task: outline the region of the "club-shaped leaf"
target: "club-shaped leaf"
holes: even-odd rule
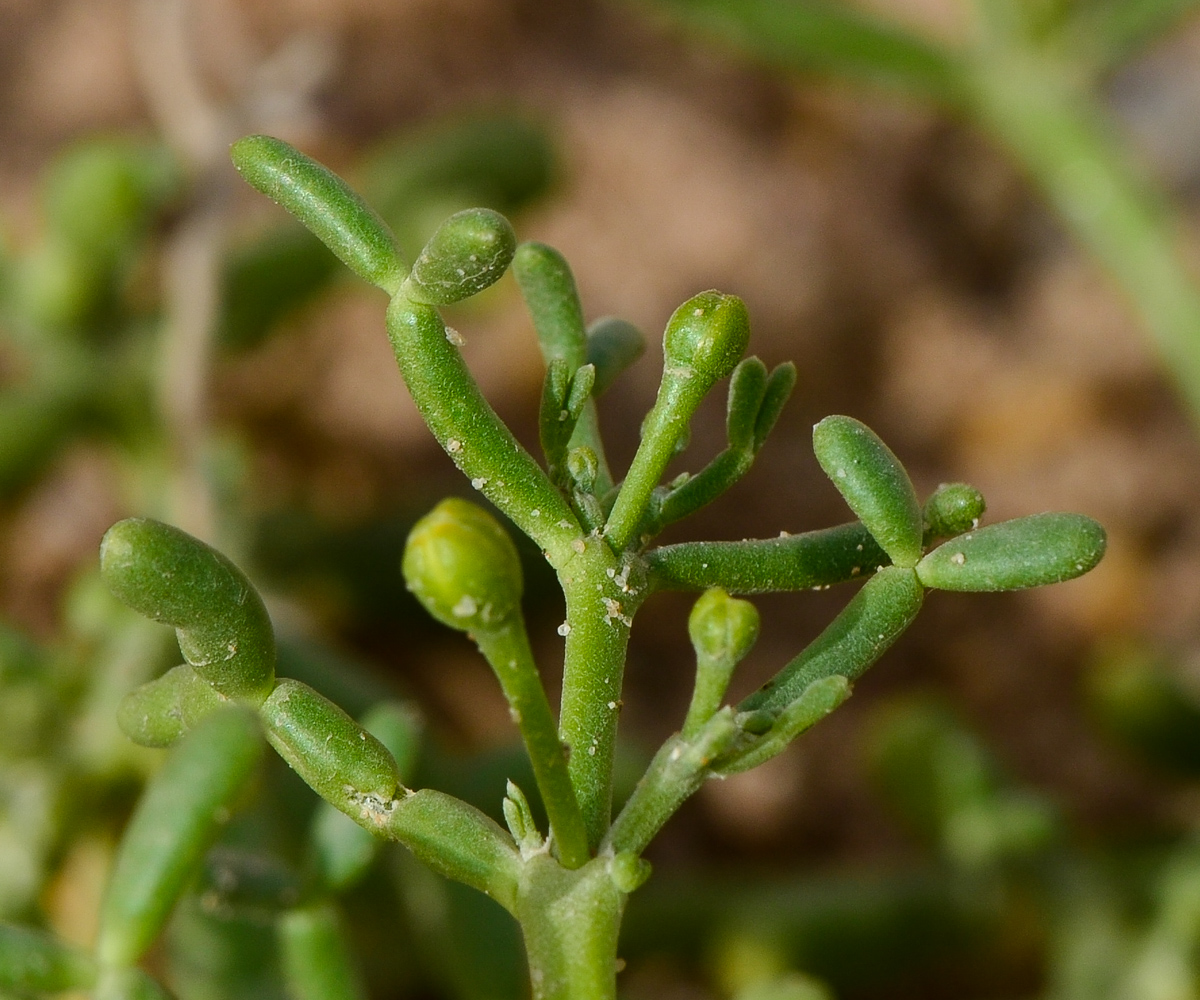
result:
[[[263,135],[251,135],[235,141],[230,150],[234,165],[245,180],[297,218],[355,273],[391,294],[395,293],[404,277],[404,266],[393,236],[386,224],[342,179],[327,168],[281,140]]]
[[[913,570],[894,566],[884,568],[868,581],[830,625],[806,648],[784,667],[778,675],[738,705],[742,711],[760,710],[783,711],[815,681],[836,674],[853,682],[889,648],[914,620],[923,602],[924,591]]]
[[[96,955],[102,964],[119,967],[133,964],[154,941],[175,903],[195,872],[230,808],[261,755],[262,744],[258,725],[251,712],[233,705],[212,714],[174,748],[161,769],[148,786],[124,834],[101,909]]]
[[[625,320],[614,317],[601,317],[588,328],[586,360],[597,369],[593,394],[597,398],[611,386],[618,376],[639,359],[645,350],[645,337],[635,325]]]
[[[270,619],[260,597],[244,574],[221,553],[177,528],[146,518],[129,518],[111,527],[101,543],[101,571],[107,585],[121,601],[146,616],[176,628],[182,654],[198,675],[223,695],[257,706],[270,693],[274,679],[275,645]]]
[[[966,483],[950,483],[940,485],[924,504],[925,539],[927,543],[930,539],[951,537],[971,530],[976,527],[986,508],[986,502],[978,490]]]
[[[142,685],[127,695],[119,705],[117,721],[124,734],[138,744],[150,747],[168,747],[226,701],[210,685],[198,676],[190,665],[184,664],[171,669],[161,677]]]
[[[901,463],[876,434],[860,421],[845,416],[836,415],[827,417],[815,425],[813,433],[814,452],[821,466],[858,517],[898,567],[912,568],[920,560],[922,549],[922,512],[913,486]]]
[[[1099,562],[1106,548],[1106,534],[1102,526],[1087,516],[1069,513],[1042,513],[980,528],[946,542],[931,552],[918,564],[917,573],[923,584],[932,588],[957,591],[1000,591],[1026,588],[1070,580],[1087,572]]]

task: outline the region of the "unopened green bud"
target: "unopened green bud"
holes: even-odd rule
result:
[[[586,445],[571,449],[568,455],[567,462],[568,472],[572,481],[579,490],[590,492],[594,487],[599,469],[599,462],[595,451]]]
[[[406,295],[413,301],[431,305],[449,305],[474,295],[490,286],[502,277],[512,260],[516,247],[516,237],[508,220],[494,210],[477,208],[462,211],[450,216],[437,230],[419,254],[405,283]]]
[[[912,483],[900,462],[882,440],[865,424],[848,416],[835,415],[824,418],[813,427],[814,452],[821,466],[859,519],[897,566],[912,568],[921,557],[923,534],[922,513]]]
[[[928,538],[948,538],[976,528],[986,508],[984,497],[978,490],[966,483],[941,484],[928,499],[924,507],[924,521]]]
[[[697,658],[697,674],[693,696],[682,731],[684,738],[692,738],[720,708],[736,665],[747,655],[758,638],[760,619],[756,608],[750,602],[730,597],[722,588],[710,588],[698,599],[689,618],[689,633]]]
[[[473,632],[489,630],[503,623],[518,610],[523,587],[522,571],[518,553],[509,535],[489,513],[465,500],[450,498],[440,503],[414,526],[409,536],[403,558],[403,571],[407,585],[434,618],[453,628]]]
[[[116,523],[105,535],[100,548],[101,573],[107,585],[120,600],[145,616],[175,627],[182,655],[199,676],[224,696],[259,705],[271,690],[274,681],[275,643],[270,620],[263,602],[245,575],[221,553],[177,528],[148,519],[132,518]]]
[[[118,709],[117,722],[124,734],[136,743],[150,747],[168,747],[225,701],[212,686],[198,676],[190,665],[184,664],[172,669],[161,677],[142,685],[125,696]]]
[[[981,592],[1020,589],[1070,580],[1087,572],[1099,562],[1106,548],[1106,535],[1102,526],[1086,516],[1069,513],[1042,513],[980,528],[946,542],[928,554],[917,566],[917,575],[925,586],[944,590]]]
[[[363,825],[376,828],[385,824],[398,796],[405,793],[395,760],[382,744],[336,705],[303,683],[283,678],[260,709],[268,740],[281,756],[322,798]]]
[[[698,378],[705,388],[732,373],[747,348],[750,330],[748,313],[741,298],[711,290],[696,295],[678,307],[668,322],[664,336],[664,355],[667,374],[685,378]]]
[[[689,636],[698,657],[710,660],[727,660],[738,663],[750,652],[758,637],[761,617],[754,605],[748,601],[730,597],[722,588],[710,588],[697,600],[689,617]]]
[[[631,852],[626,851],[615,854],[609,863],[609,873],[615,886],[620,892],[628,894],[633,892],[647,881],[652,872],[651,863]]]

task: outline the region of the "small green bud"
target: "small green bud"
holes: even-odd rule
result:
[[[507,219],[491,209],[477,208],[461,211],[451,216],[438,228],[417,257],[404,287],[409,300],[429,305],[449,305],[479,293],[500,279],[512,261],[516,246],[515,235]]]
[[[282,678],[260,709],[268,740],[281,756],[322,798],[363,825],[379,828],[385,824],[398,796],[405,794],[395,760],[382,744],[336,705],[302,682]]]
[[[251,135],[238,140],[231,147],[230,154],[236,169],[248,183],[279,204],[301,222],[356,274],[391,294],[398,289],[403,273],[403,265],[393,236],[386,224],[342,179],[324,166],[283,141],[264,135]]]
[[[527,858],[543,849],[545,841],[535,821],[528,801],[522,790],[510,779],[507,783],[506,796],[502,803],[502,809],[506,824],[523,857]]]
[[[610,387],[617,377],[641,357],[645,349],[645,338],[635,325],[625,320],[614,317],[601,317],[588,328],[587,341],[587,361],[595,367],[596,373],[593,396],[598,397]]]
[[[689,633],[697,658],[697,673],[693,695],[682,731],[685,740],[694,737],[721,706],[735,667],[749,652],[758,638],[760,619],[756,608],[748,601],[732,598],[722,588],[710,588],[697,600],[689,618]]]
[[[402,566],[407,586],[435,619],[455,629],[466,631],[485,631],[500,625],[517,612],[523,588],[522,570],[517,550],[508,534],[492,515],[468,501],[450,497],[440,503],[413,527],[406,544]]]
[[[125,696],[118,709],[117,722],[123,733],[136,744],[151,747],[168,747],[225,701],[209,684],[198,676],[190,665],[184,664],[171,669],[161,677],[140,686]]]
[[[851,508],[896,566],[911,568],[921,559],[923,532],[922,513],[912,483],[899,460],[876,434],[864,424],[850,417],[835,415],[824,418],[813,427],[814,452],[821,466]]]
[[[664,355],[667,374],[682,378],[698,377],[705,388],[730,375],[740,360],[748,345],[750,330],[748,313],[742,299],[711,290],[696,295],[677,308],[668,323],[664,335]]]
[[[689,616],[689,636],[698,657],[707,660],[740,662],[753,647],[759,635],[760,617],[754,605],[748,601],[730,597],[722,588],[715,587],[706,591],[696,602]]]
[[[917,565],[917,575],[926,587],[956,591],[998,591],[1020,589],[1069,580],[1088,572],[1101,560],[1106,547],[1106,535],[1102,526],[1086,516],[1069,513],[1043,513],[987,526],[952,539],[931,552]]]
[[[260,596],[242,572],[221,553],[177,528],[146,518],[130,518],[117,523],[105,534],[100,547],[101,574],[111,591],[125,604],[149,618],[175,627],[183,656],[200,677],[225,696],[258,706],[271,690],[274,680],[275,642],[270,620]]]
[[[948,538],[975,529],[986,508],[984,497],[978,490],[966,483],[941,484],[928,499],[924,507],[924,521],[928,538]]]
[[[594,450],[586,445],[571,449],[568,454],[567,461],[568,474],[577,489],[584,492],[592,492],[599,472],[599,463],[598,458]]]
[[[648,880],[652,872],[651,863],[631,852],[626,851],[615,854],[609,863],[609,873],[615,887],[621,892],[627,894],[633,892]]]

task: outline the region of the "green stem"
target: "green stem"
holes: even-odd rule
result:
[[[560,735],[567,748],[569,770],[587,830],[589,846],[596,847],[608,827],[612,792],[612,765],[620,705],[626,649],[632,618],[646,591],[640,580],[629,578],[639,567],[619,561],[601,540],[593,536],[586,539],[585,549],[560,571],[559,578],[566,600],[564,672],[560,718]]]
[[[690,542],[656,548],[647,553],[645,557],[651,590],[702,590],[719,585],[733,595],[814,589],[869,576],[890,561],[861,523],[854,522],[832,528],[768,539],[755,539],[736,542]]]
[[[532,764],[537,785],[547,812],[559,859],[567,869],[579,868],[590,859],[588,839],[557,731],[556,723],[536,666],[523,620],[516,614],[496,630],[476,633],[475,640],[495,672],[519,728]]]
[[[569,560],[573,553],[572,543],[582,532],[568,504],[530,454],[518,442],[484,399],[456,347],[446,338],[445,326],[435,308],[411,303],[399,295],[393,298],[387,314],[388,334],[405,383],[430,430],[453,461],[478,489],[525,533],[542,547],[551,563],[557,567]]]
[[[617,940],[626,896],[616,888],[609,871],[610,857],[598,858],[576,872],[566,871],[545,855],[533,858],[523,869],[520,896],[516,913],[523,930],[534,1000],[616,1000]]]
[[[689,420],[699,400],[684,378],[664,375],[655,404],[647,418],[640,444],[605,527],[605,536],[614,551],[621,552],[632,542],[645,514],[653,491],[660,481],[667,466],[676,453],[678,443],[687,432]]]

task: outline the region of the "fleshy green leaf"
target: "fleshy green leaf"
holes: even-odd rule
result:
[[[234,165],[245,180],[284,208],[308,228],[356,274],[391,294],[395,293],[404,277],[404,265],[387,224],[339,177],[327,168],[281,140],[262,135],[251,135],[235,141],[230,152]]]
[[[147,747],[168,747],[224,702],[211,685],[198,676],[190,665],[184,664],[172,669],[162,676],[141,686],[128,694],[119,705],[117,720],[122,731],[134,742]]]
[[[850,417],[836,415],[824,418],[813,429],[813,447],[818,461],[851,508],[897,566],[911,568],[920,560],[922,548],[922,512],[910,479],[898,459],[874,432],[864,424]]]
[[[259,595],[244,574],[225,556],[181,530],[149,519],[129,518],[111,527],[101,543],[101,571],[107,585],[120,600],[145,616],[176,628],[182,654],[198,675],[224,696],[257,705],[270,693],[274,678],[275,644],[270,619]]]
[[[914,620],[923,602],[924,591],[913,570],[887,566],[869,580],[837,617],[814,641],[782,669],[779,674],[738,706],[743,711],[763,709],[780,712],[802,695],[811,683],[824,677],[840,675],[853,682],[889,648]]]
[[[1073,579],[1092,569],[1102,558],[1106,545],[1106,535],[1102,526],[1087,516],[1069,513],[1042,513],[980,528],[951,540],[931,552],[918,564],[917,573],[923,583],[930,588],[958,591],[998,591],[1027,588]]]
[[[925,539],[948,538],[971,530],[976,527],[986,508],[984,497],[978,490],[966,483],[941,484],[928,499],[924,506]]]
[[[645,350],[645,337],[635,325],[625,320],[614,317],[602,317],[588,327],[586,354],[587,361],[595,366],[596,376],[593,395],[598,398],[611,386],[618,376],[639,359]]]
[[[113,966],[132,965],[154,941],[175,903],[195,872],[230,808],[261,755],[261,741],[255,717],[244,709],[231,707],[212,714],[174,749],[148,786],[123,836],[101,909],[96,955],[102,963]]]

